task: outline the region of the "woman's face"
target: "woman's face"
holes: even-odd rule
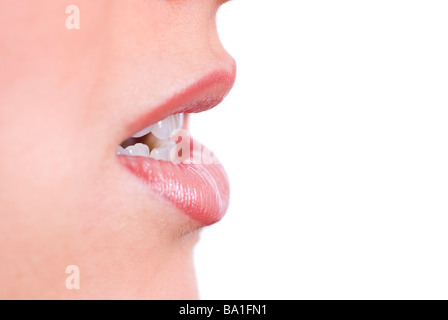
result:
[[[227,207],[228,189],[223,172],[215,168],[211,170],[151,161],[146,158],[117,155],[117,147],[134,133],[174,113],[194,112],[212,107],[222,99],[233,84],[235,72],[234,61],[222,47],[216,31],[215,15],[223,0],[82,0],[70,1],[0,0],[0,143],[2,150],[0,161],[0,298],[196,298],[197,294],[192,255],[199,227],[218,221]],[[75,264],[79,269],[80,290],[68,290],[66,267]],[[66,7],[72,4],[79,8],[79,29],[68,30],[66,21],[73,12],[66,13]],[[200,174],[188,176],[182,170]]]

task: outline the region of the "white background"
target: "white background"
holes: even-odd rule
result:
[[[224,164],[231,180],[232,196],[229,212],[222,222],[205,230],[196,251],[196,261],[201,299],[289,299],[448,298],[448,1],[401,1],[391,0],[359,1],[235,0],[224,5],[217,18],[222,42],[238,62],[238,78],[233,90],[224,103],[215,109],[192,117],[193,135],[212,148]]]

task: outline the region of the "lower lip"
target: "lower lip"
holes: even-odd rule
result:
[[[148,192],[153,192],[170,202],[191,218],[205,226],[213,224],[221,220],[225,214],[229,203],[229,184],[227,176],[222,165],[218,163],[208,164],[175,164],[171,162],[157,160],[150,158],[126,156],[119,156],[120,161],[134,174],[146,184],[149,188]]]

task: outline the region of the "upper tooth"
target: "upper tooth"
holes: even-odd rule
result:
[[[130,155],[134,156],[138,156],[149,157],[150,152],[149,151],[149,147],[146,145],[141,143],[137,143],[137,144],[130,146],[128,146],[125,150],[129,152]]]
[[[146,128],[138,132],[131,137],[135,138],[139,138],[144,136],[150,133],[152,128],[152,125],[151,125]]]
[[[184,119],[184,115],[183,113],[179,113],[173,116],[177,116],[177,128],[175,129],[179,129],[182,128]]]
[[[174,115],[168,116],[168,117],[158,122],[153,126],[152,131],[151,131],[153,135],[157,137],[158,139],[165,140],[169,139],[172,132],[177,129],[181,128],[183,125],[183,114],[176,114]]]

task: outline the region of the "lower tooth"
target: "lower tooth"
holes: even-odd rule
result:
[[[120,155],[130,155],[130,154],[127,150],[120,146],[118,146],[117,149],[117,154]]]
[[[141,143],[137,143],[137,144],[130,146],[125,149],[131,156],[136,156],[149,157],[150,152],[149,151],[149,147],[146,145]]]
[[[158,160],[166,161],[170,161],[170,153],[171,149],[173,146],[173,144],[170,144],[165,146],[153,149],[151,152],[150,157],[155,159]]]

